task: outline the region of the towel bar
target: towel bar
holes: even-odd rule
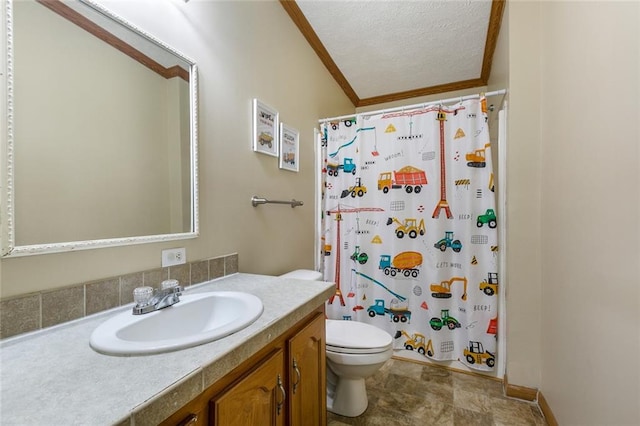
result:
[[[261,204],[265,204],[269,203],[276,204],[288,204],[293,208],[297,206],[302,206],[304,202],[293,199],[291,201],[271,200],[256,196],[251,197],[252,206],[255,207]]]

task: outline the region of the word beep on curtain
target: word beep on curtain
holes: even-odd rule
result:
[[[496,362],[498,270],[497,222],[486,99],[482,97],[450,106],[436,106],[325,123],[321,127],[323,166],[322,256],[325,280],[336,282],[336,292],[327,303],[328,318],[362,321],[386,330],[394,337],[394,348],[407,350],[436,361],[457,360],[474,369],[492,371]]]

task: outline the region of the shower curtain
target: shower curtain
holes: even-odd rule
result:
[[[391,113],[382,113],[321,124],[323,171],[321,243],[324,279],[336,282],[336,292],[327,302],[327,316],[332,319],[355,320],[372,324],[392,334],[397,355],[407,354],[404,350],[436,361],[457,360],[476,370],[493,371],[496,361],[498,269],[497,222],[486,99],[481,97],[449,106],[438,105]]]

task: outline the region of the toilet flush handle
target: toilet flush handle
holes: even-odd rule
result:
[[[293,364],[293,368],[297,376],[297,378],[296,382],[293,383],[293,388],[292,390],[294,395],[296,392],[297,386],[298,386],[301,380],[301,374],[299,369],[298,368],[297,362],[294,357]]]

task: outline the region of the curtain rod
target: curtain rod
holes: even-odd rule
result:
[[[479,98],[479,93],[474,95],[469,95],[434,101],[400,107],[396,107],[374,111],[359,113],[322,119],[318,120],[319,123],[342,120],[359,116],[372,115],[384,113],[422,108],[432,105]],[[499,95],[503,95],[507,93],[507,89],[496,90],[498,91],[487,92],[483,95],[487,97]]]

